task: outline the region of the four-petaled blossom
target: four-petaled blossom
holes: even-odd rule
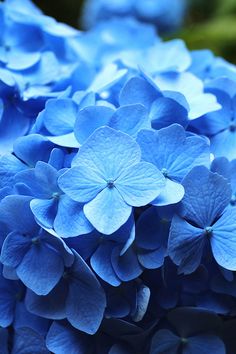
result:
[[[95,131],[82,146],[72,162],[72,168],[59,177],[59,186],[70,198],[81,203],[85,203],[84,208],[84,213],[93,226],[100,232],[107,234],[113,233],[127,221],[132,211],[132,207],[138,207],[146,205],[156,198],[161,192],[165,185],[165,181],[163,176],[159,170],[152,164],[145,162],[141,162],[141,152],[139,146],[132,138],[125,134],[107,127],[102,127]]]
[[[182,182],[185,189],[185,195],[180,205],[179,212],[172,220],[169,238],[168,251],[171,258],[179,267],[179,271],[188,274],[196,270],[200,264],[204,252],[209,242],[213,256],[218,264],[222,267],[229,270],[236,270],[236,239],[235,235],[236,229],[236,210],[227,208],[231,198],[231,189],[228,181],[218,174],[210,172],[207,168],[200,166],[193,169]]]

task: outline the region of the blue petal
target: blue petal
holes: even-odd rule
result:
[[[1,276],[0,293],[0,326],[5,328],[11,325],[13,321],[14,317],[16,301],[16,297],[19,293],[18,294],[19,289],[15,286],[15,282],[6,279]],[[1,345],[3,344],[0,341]]]
[[[129,80],[121,91],[120,96],[120,104],[121,106],[125,105],[134,104],[141,104],[148,109],[149,109],[151,105],[157,98],[162,97],[162,95],[158,88],[151,85],[148,81],[143,78],[138,77],[134,77]]]
[[[111,260],[113,268],[118,277],[123,281],[128,281],[132,280],[136,278],[141,274],[143,270],[138,261],[138,260],[137,256],[131,246],[121,257],[120,254],[120,247],[118,246],[113,249],[111,256]]]
[[[156,333],[152,339],[150,354],[163,354],[161,353],[170,354],[177,354],[179,348],[181,344],[181,342],[180,338],[175,335],[169,330],[165,329],[161,329]]]
[[[83,144],[90,135],[98,128],[102,126],[109,125],[109,123],[110,119],[114,112],[114,110],[108,107],[102,106],[89,106],[91,107],[86,107],[78,113],[74,129],[75,136],[79,143]]]
[[[75,256],[75,262],[73,266],[73,279],[69,287],[69,292],[67,300],[66,312],[68,320],[74,327],[86,333],[91,334],[95,334],[97,331],[102,321],[106,304],[106,298],[103,289],[98,281],[95,276],[87,265],[77,253]]]
[[[14,337],[14,342],[11,354],[32,354],[30,353],[39,354],[49,354],[49,352],[46,347],[44,337],[36,332],[29,328],[25,327],[17,330]]]
[[[70,169],[61,176],[59,177],[58,182],[59,186],[62,190],[64,192],[72,199],[78,202],[86,202],[96,197],[98,193],[102,191],[107,185],[106,180],[95,170],[87,166],[87,167],[82,165],[78,167],[74,167]]]
[[[52,135],[63,135],[72,132],[74,127],[78,109],[76,104],[71,99],[65,98],[61,98],[59,99],[54,99],[47,101],[44,111],[40,113],[41,117],[46,128]]]
[[[156,269],[161,267],[164,263],[165,258],[166,254],[166,247],[162,247],[164,246],[152,251],[148,250],[140,250],[138,253],[138,258],[139,262],[144,268],[151,269]]]
[[[209,112],[216,111],[222,107],[217,103],[215,96],[209,93],[204,93],[204,89],[203,82],[199,79],[189,72],[184,72],[178,75],[169,73],[165,75],[160,75],[155,78],[155,82],[161,90],[176,91],[182,93],[185,97],[190,107],[189,116],[189,120],[195,119]]]
[[[2,188],[6,186],[11,186],[11,184],[13,184],[15,174],[26,169],[28,167],[24,164],[12,154],[6,154],[0,157],[0,188]]]
[[[185,131],[181,125],[174,124],[168,127],[155,132],[146,130],[141,131],[138,135],[137,141],[141,147],[142,155],[142,159],[156,165],[161,170],[165,171],[165,175],[171,179],[180,182],[193,167],[199,165],[204,165],[208,166],[210,164],[209,157],[209,146],[205,139],[197,136],[193,136],[187,137]]]
[[[29,289],[27,289],[25,300],[25,304],[28,311],[33,314],[47,319],[54,320],[58,320],[66,318],[66,310],[65,312],[66,304],[66,300],[68,293],[68,286],[64,280],[59,282],[49,294],[43,296],[39,296]]]
[[[137,222],[136,229],[136,237],[135,242],[139,249],[143,249],[149,251],[155,250],[167,245],[167,241],[169,233],[169,226],[170,224],[168,220],[160,217],[155,207],[151,207],[143,212],[139,218]]]
[[[11,50],[7,55],[7,68],[11,70],[14,70],[19,71],[27,69],[33,66],[39,62],[40,58],[40,52],[24,53],[20,51],[15,50]]]
[[[56,217],[54,221],[54,229],[58,235],[64,238],[71,237],[88,234],[93,230],[93,226],[89,222],[85,216],[83,210],[83,205],[79,203],[74,201],[65,195],[62,195],[59,200],[57,213]]]
[[[31,167],[35,166],[36,162],[41,161],[48,161],[50,154],[50,153],[54,146],[51,142],[42,136],[38,134],[32,134],[25,137],[20,138],[15,142],[14,147],[14,152],[18,158],[19,158],[26,163]]]
[[[117,65],[113,63],[109,63],[109,64],[105,66],[105,68],[100,71],[96,76],[94,80],[90,86],[89,85],[88,91],[99,93],[107,89],[126,75],[127,71],[126,69],[118,69]]]
[[[185,191],[183,186],[180,184],[171,180],[168,177],[164,180],[166,181],[166,185],[165,186],[158,197],[150,203],[153,205],[158,206],[163,206],[168,205],[175,204],[181,201],[184,196]]]
[[[111,257],[112,251],[114,247],[114,244],[110,242],[103,242],[97,249],[92,256],[90,260],[91,265],[96,274],[105,281],[113,286],[118,286],[122,283],[121,282],[113,268],[111,261]]]
[[[134,137],[136,136],[139,130],[151,128],[151,126],[148,115],[148,112],[144,106],[140,104],[133,104],[124,106],[118,108],[111,118],[109,125],[113,128],[117,130],[119,130],[128,134]]]
[[[188,68],[191,63],[191,58],[189,52],[186,47],[185,42],[179,39],[176,39],[165,42],[161,42],[157,43],[149,49],[146,55],[142,55],[142,59],[139,65],[145,68],[146,71],[153,73],[180,72],[184,71]],[[140,1],[139,4],[142,4],[144,8],[143,8],[142,12],[147,11],[147,7]],[[162,7],[161,3],[159,6]],[[152,14],[150,18],[154,15]]]
[[[3,101],[4,109],[3,113],[1,118],[1,112],[0,114],[0,154],[2,155],[3,153],[12,152],[14,143],[17,138],[27,134],[30,128],[30,119],[16,108],[10,101]],[[2,101],[0,100],[0,106]]]
[[[181,105],[174,100],[170,98],[165,97],[161,97],[156,100],[153,103],[151,107],[150,113],[150,117],[152,128],[158,130],[162,128],[166,127],[174,123],[178,123],[184,127],[187,125],[188,119],[188,113],[186,109]]]
[[[223,211],[228,204],[231,198],[231,191],[230,186],[227,181],[221,176],[211,172],[203,166],[199,166],[194,168],[186,177],[183,182],[183,185],[185,189],[185,195],[181,203],[181,215],[197,224],[198,226],[203,228],[211,226],[215,220]]]
[[[211,353],[218,354],[226,354],[226,351],[225,346],[223,342],[220,338],[215,335],[205,334],[198,335],[193,337],[188,338],[185,347],[186,353],[197,354],[200,352],[203,354],[207,354]]]
[[[43,226],[47,228],[51,228],[53,227],[53,223],[57,212],[57,209],[58,201],[55,199],[44,200],[40,199],[34,199],[30,202],[30,206],[33,213],[39,223],[43,225]]]
[[[54,144],[64,147],[71,148],[79,148],[80,146],[80,145],[75,137],[74,132],[70,133],[58,136],[47,136],[48,141],[49,141]]]
[[[203,230],[193,226],[177,216],[175,216],[172,221],[169,238],[168,249],[168,253],[173,262],[179,266],[179,271],[184,273],[189,274],[196,270],[200,264],[204,246],[205,242],[205,236]]]
[[[145,315],[146,314],[149,303],[151,293],[149,288],[148,287],[144,285],[140,285],[137,292],[137,307],[135,313],[132,317],[133,321],[138,322],[142,320]]]
[[[33,290],[36,294],[41,295],[45,295],[49,293],[59,281],[63,273],[64,269],[64,264],[62,259],[60,255],[53,251],[45,245],[41,244],[42,245],[33,245],[30,249],[26,254],[20,264],[17,268],[17,274],[22,281],[29,289]]]
[[[235,132],[229,129],[226,130],[221,132],[210,138],[211,142],[211,150],[213,154],[217,157],[224,156],[230,160],[231,162],[231,160],[236,158],[236,136]]]
[[[235,238],[236,226],[236,209],[227,209],[218,220],[212,225],[213,231],[211,238],[210,236],[210,241],[212,249],[213,255],[218,264],[225,268],[229,270],[236,270],[236,242]]]
[[[75,354],[79,354],[84,353],[89,350],[90,344],[90,337],[76,330],[72,327],[68,325],[64,322],[53,322],[48,332],[46,340],[46,344],[48,349],[52,352],[59,354],[71,353]]]
[[[132,211],[132,206],[127,205],[116,188],[106,188],[98,194],[95,199],[90,202],[84,206],[84,211],[85,215],[94,227],[100,232],[107,235],[111,234],[120,228],[128,219]]]
[[[141,153],[138,145],[131,137],[124,133],[120,132],[108,127],[101,127],[94,132],[80,149],[73,161],[72,166],[80,166],[82,165],[95,170],[102,176],[108,180],[115,180],[124,168],[125,169],[131,165],[139,162],[141,157]]]
[[[24,302],[20,301],[21,302],[17,302],[15,310],[15,317],[13,327],[14,325],[14,330],[17,330],[24,327],[28,327],[40,334],[44,336],[47,333],[49,324],[50,324],[49,320],[36,316],[35,315],[30,313],[26,308]]]
[[[195,127],[197,130],[203,134],[208,135],[214,135],[228,128],[230,124],[231,120],[231,114],[232,106],[230,97],[226,93],[222,91],[217,90],[212,92],[216,94],[218,102],[222,105],[221,109],[217,111],[209,113],[203,116],[198,119],[191,122],[191,126]]]
[[[115,182],[115,186],[118,190],[127,204],[138,207],[141,206],[146,205],[156,198],[161,192],[165,185],[165,179],[162,173],[153,165],[144,161],[125,169],[119,176]]]
[[[15,195],[11,195],[6,197],[1,201],[0,206],[0,220],[8,226],[11,230],[15,230],[21,233],[28,233],[35,232],[38,228],[35,222],[34,217],[30,208],[30,202],[32,198],[31,197]],[[19,210],[24,211],[23,213],[19,213]]]
[[[16,267],[19,265],[23,258],[30,248],[31,244],[31,239],[28,237],[24,237],[23,235],[19,234],[16,232],[11,232],[6,238],[3,244],[1,252],[1,262],[5,265],[9,267]]]

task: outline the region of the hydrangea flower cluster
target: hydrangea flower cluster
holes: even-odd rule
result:
[[[0,4],[1,31],[0,38],[0,274],[0,354],[200,354],[235,354],[236,300],[236,67],[206,50],[190,52],[181,40],[163,42],[157,35],[153,26],[138,22],[134,19],[113,19],[98,24],[87,32],[80,32],[44,15],[28,0],[7,0]]]

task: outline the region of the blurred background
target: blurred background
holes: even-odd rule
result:
[[[236,0],[187,0],[188,10],[182,28],[175,32],[164,36],[164,38],[169,39],[178,37],[184,39],[190,49],[202,49],[209,48],[217,55],[222,56],[226,59],[236,64]],[[57,2],[45,0],[34,0],[34,3],[40,7],[46,15],[55,17],[58,21],[67,23],[77,28],[81,28],[81,25],[78,20],[82,12],[83,2],[82,0],[57,0]]]

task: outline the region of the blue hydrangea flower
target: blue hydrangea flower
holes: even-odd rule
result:
[[[96,333],[102,321],[106,304],[106,297],[103,289],[92,271],[80,256],[74,251],[74,261],[71,267],[66,268],[60,281],[48,295],[44,296],[38,296],[33,292],[28,290],[26,296],[26,305],[29,311],[39,316],[57,320],[67,318],[72,325],[74,327],[83,332],[90,334]]]
[[[151,203],[154,205],[165,205],[177,203],[184,197],[184,188],[181,183],[183,179],[194,166],[201,165],[209,166],[209,145],[206,140],[198,136],[187,136],[182,126],[176,124],[158,131],[144,130],[139,132],[137,140],[141,148],[142,154],[142,159],[155,165],[163,174],[166,180],[166,184],[160,195]]]
[[[108,236],[95,231],[91,232],[90,234],[84,235],[71,239],[67,239],[67,245],[77,251],[87,262],[89,261],[92,268],[99,277],[113,286],[119,286],[124,281],[128,281],[134,279],[141,274],[142,270],[134,254],[130,248],[135,239],[135,226],[132,214],[127,222],[118,230],[112,234]],[[132,262],[132,267],[129,266]]]
[[[35,222],[34,218],[29,206],[31,198],[27,197],[13,195],[15,196],[9,196],[3,199],[0,205],[0,218],[8,226],[11,231],[6,238],[3,244],[1,252],[1,261],[4,265],[15,269],[17,275],[25,285],[40,295],[44,295],[48,293],[53,289],[60,279],[64,271],[64,267],[72,264],[74,256],[70,249],[66,247],[62,240],[43,231],[39,227]],[[19,215],[19,210],[24,210],[23,216]]]
[[[94,227],[100,232],[107,234],[113,233],[127,221],[132,211],[132,206],[140,206],[148,204],[160,194],[161,190],[164,186],[164,178],[157,168],[152,164],[145,162],[140,162],[141,158],[141,152],[136,142],[126,134],[114,130],[108,127],[102,127],[94,132],[80,149],[73,161],[72,168],[63,174],[59,179],[59,187],[72,199],[81,203],[85,203],[84,210],[85,215]]]
[[[179,123],[185,127],[187,125],[188,117],[188,105],[184,97],[180,94],[176,95],[169,92],[162,92],[154,82],[150,78],[145,76],[146,77],[132,77],[125,85],[120,92],[120,96],[119,101],[121,106],[133,104],[142,104],[148,111],[151,124],[153,129],[159,129],[170,125],[173,123]]]
[[[81,234],[89,233],[93,228],[84,215],[83,210],[83,205],[72,200],[63,193],[58,186],[57,182],[58,178],[64,171],[63,169],[59,171],[48,163],[38,161],[34,169],[28,169],[18,173],[15,178],[16,188],[20,189],[21,194],[31,196],[30,207],[38,223],[45,229],[54,229],[59,236],[67,237],[77,236]]]
[[[225,354],[225,347],[223,341],[216,335],[216,331],[220,326],[220,319],[213,313],[201,309],[191,308],[179,308],[169,313],[167,317],[174,330],[164,328],[159,330],[153,337],[151,347],[150,354],[160,354],[164,352],[167,354],[178,353],[195,354],[199,353],[199,349],[203,353],[210,353]]]
[[[213,256],[219,265],[229,270],[236,270],[235,256],[236,254],[236,242],[234,237],[234,233],[236,228],[236,218],[235,209],[226,208],[230,202],[231,196],[231,189],[229,184],[226,179],[219,175],[211,172],[205,167],[195,167],[182,182],[185,189],[185,195],[180,205],[179,213],[173,218],[170,231],[168,250],[170,257],[179,267],[179,271],[188,274],[194,271],[200,265],[204,250],[206,251],[208,242],[209,243]]]

